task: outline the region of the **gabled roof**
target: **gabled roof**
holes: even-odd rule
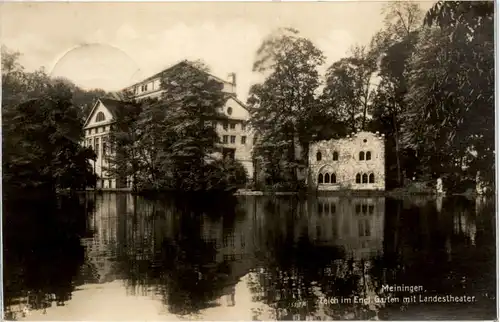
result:
[[[126,87],[124,90],[128,89],[135,86],[149,81],[155,79],[159,77],[164,73],[178,66],[183,65],[188,66],[204,73],[215,79],[220,82],[225,83],[231,83],[227,81],[222,79],[221,78],[202,70],[187,60],[183,60],[170,66],[157,73],[131,85]]]
[[[226,102],[230,99],[232,99],[236,102],[242,107],[246,110],[250,112],[250,111],[246,105],[240,100],[237,98],[235,94],[228,94],[228,96]]]
[[[97,100],[87,118],[84,124],[84,127],[87,126],[94,113],[97,106],[101,103],[106,107],[113,117],[114,118],[116,119],[119,114],[121,110],[127,103],[127,102],[117,100],[103,97],[98,99]]]

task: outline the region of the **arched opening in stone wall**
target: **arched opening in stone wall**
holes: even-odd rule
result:
[[[365,174],[363,174],[362,179],[362,183],[368,183],[368,176],[365,172]]]
[[[318,178],[318,182],[319,184],[323,184],[323,174],[321,173],[319,173]]]
[[[365,154],[362,150],[360,153],[359,151],[359,160],[362,161],[365,159]]]
[[[326,173],[324,176],[324,182],[325,184],[330,183],[330,177],[329,173]]]
[[[320,151],[318,151],[316,155],[316,157],[317,161],[321,161],[322,157],[322,155]]]
[[[373,173],[372,172],[369,176],[369,183],[374,183],[375,182],[375,178]]]
[[[366,154],[366,160],[371,160],[371,151],[367,151]]]
[[[356,182],[357,184],[361,183],[361,174],[357,173],[359,174],[356,174]]]
[[[335,151],[333,153],[332,159],[333,161],[337,161],[338,159],[338,153],[339,152]]]

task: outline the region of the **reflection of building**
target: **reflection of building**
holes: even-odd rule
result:
[[[121,197],[125,197],[125,195],[119,195],[112,193],[100,195],[96,195],[96,207],[89,221],[89,229],[95,233],[92,238],[83,238],[81,242],[86,249],[86,257],[87,261],[86,265],[90,265],[97,282],[107,282],[111,281],[115,278],[115,274],[113,266],[113,262],[117,254],[118,240],[119,216],[121,216],[125,206]]]
[[[309,202],[308,207],[307,225],[309,238],[321,244],[341,246],[356,259],[367,258],[370,254],[382,251],[384,234],[385,200],[383,197],[373,198],[350,198],[330,196],[331,197],[319,197]]]
[[[354,133],[346,138],[336,140],[322,141],[311,144],[309,150],[309,185],[320,190],[336,190],[343,189],[366,190],[385,190],[385,149],[384,136],[377,133],[365,132]]]

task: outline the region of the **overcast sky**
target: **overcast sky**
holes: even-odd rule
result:
[[[328,65],[346,55],[351,46],[357,44],[368,44],[373,34],[382,27],[383,16],[380,12],[385,2],[365,1],[285,3],[232,2],[158,3],[1,3],[1,40],[8,48],[23,53],[21,61],[28,71],[43,67],[54,76],[63,76],[86,88],[102,88],[106,90],[117,90],[155,73],[182,59],[202,59],[209,65],[215,75],[226,79],[228,73],[233,72],[237,74],[238,95],[241,99],[246,100],[249,86],[257,78],[251,71],[255,52],[264,38],[278,27],[295,27],[325,53]],[[433,2],[421,2],[421,7],[426,11]]]

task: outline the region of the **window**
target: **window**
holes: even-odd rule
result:
[[[230,129],[233,129],[234,130],[236,126],[236,124],[235,123],[231,123],[230,125]]]
[[[327,172],[324,176],[324,183],[330,183],[330,176]]]
[[[331,203],[330,206],[330,212],[331,214],[335,214],[336,212],[336,205],[335,203]]]
[[[95,152],[98,157],[99,155],[99,138],[95,138],[94,142],[95,144]]]
[[[359,214],[361,211],[361,205],[360,204],[356,204],[355,209],[356,214]]]
[[[224,135],[223,138],[223,143],[226,144],[228,143],[228,135]]]
[[[360,153],[359,151],[359,160],[361,160],[361,161],[365,159],[365,154],[362,150]]]
[[[368,183],[368,176],[365,172],[365,174],[363,174],[362,178],[362,182],[363,184]]]
[[[374,183],[375,182],[374,178],[374,174],[372,172],[369,176],[369,183]]]
[[[223,128],[224,130],[228,130],[228,123],[227,122],[223,122]]]
[[[336,183],[336,174],[334,173],[332,173],[330,178],[330,182],[332,183]]]
[[[242,131],[245,131],[246,129],[246,124],[244,123],[241,124]]]
[[[96,122],[100,122],[105,120],[105,117],[103,112],[98,112],[96,118]]]
[[[227,109],[227,114],[230,115],[231,115],[233,110],[231,109],[233,108],[229,107]]]
[[[368,209],[369,214],[373,214],[374,212],[374,205],[370,205],[369,204]]]
[[[230,139],[230,143],[233,144],[234,144],[236,140],[236,136],[231,136]]]
[[[362,212],[363,214],[367,214],[367,212],[368,206],[365,204],[363,204],[362,207]]]
[[[108,141],[103,139],[102,148],[103,146],[103,156],[106,156],[107,142],[105,141]]]
[[[358,174],[356,174],[356,182],[357,184],[361,183],[361,176],[358,172]]]
[[[323,184],[323,174],[320,173],[318,176],[318,182],[319,184]]]
[[[338,152],[336,151],[333,152],[333,158],[332,156],[333,161],[337,161],[338,159]]]
[[[321,161],[322,157],[322,156],[321,152],[317,152],[316,157],[317,161]]]
[[[372,152],[368,151],[366,153],[366,160],[371,160],[371,153]]]
[[[246,136],[242,136],[241,139],[241,144],[244,144],[242,145],[246,144]]]

